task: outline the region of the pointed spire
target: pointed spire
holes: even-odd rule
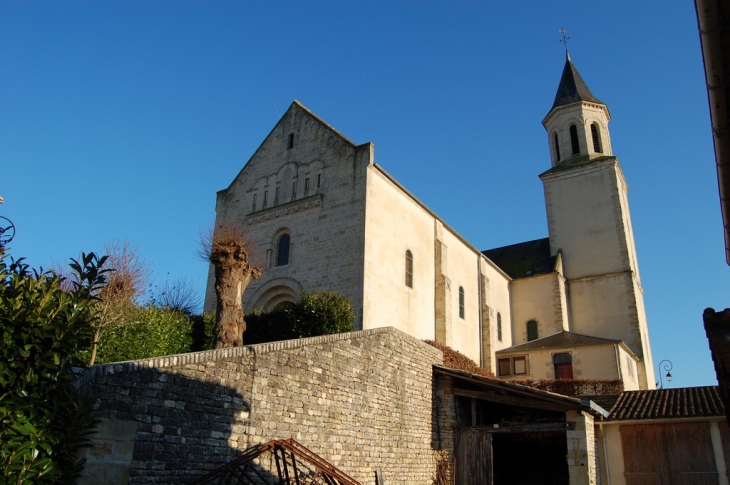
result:
[[[566,48],[566,61],[560,82],[552,109],[562,106],[582,101],[586,101],[601,104],[605,104],[593,95],[580,75],[571,60],[568,52]]]

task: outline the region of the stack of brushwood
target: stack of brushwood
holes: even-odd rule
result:
[[[446,454],[442,451],[437,459],[436,471],[434,476],[433,485],[450,485],[450,481],[448,478],[448,463]]]
[[[487,377],[496,377],[493,373],[479,366],[472,360],[463,354],[447,346],[431,340],[425,340],[425,342],[442,351],[444,356],[443,365],[449,368],[456,369]]]

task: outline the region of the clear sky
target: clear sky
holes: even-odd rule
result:
[[[695,11],[691,0],[438,2],[412,1],[64,1],[0,1],[0,195],[6,200],[0,211],[18,226],[11,253],[37,266],[77,255],[81,251],[101,251],[106,240],[127,238],[153,266],[158,284],[169,278],[187,277],[203,292],[207,266],[194,258],[199,231],[213,224],[216,191],[227,187],[295,98],[356,143],[374,142],[376,161],[475,246],[486,249],[548,236],[540,175],[551,166],[546,135],[540,123],[552,105],[566,55],[557,30],[567,28],[572,59],[595,96],[607,104],[613,118],[609,126],[614,150],[626,175],[655,364],[666,358],[674,362],[672,387],[717,384],[701,319],[704,308],[729,306],[730,270],[724,261],[723,237],[707,100]]]

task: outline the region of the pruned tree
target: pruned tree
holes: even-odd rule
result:
[[[216,339],[215,348],[237,347],[243,345],[243,337],[246,327],[242,305],[242,295],[251,280],[258,278],[261,274],[261,270],[250,263],[250,251],[242,230],[236,226],[224,226],[218,228],[208,237],[202,237],[201,255],[214,265],[216,301],[216,324],[215,329]]]

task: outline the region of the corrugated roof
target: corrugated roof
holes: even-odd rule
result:
[[[586,101],[601,104],[605,104],[593,95],[580,75],[566,52],[566,61],[552,109],[582,101]]]
[[[551,255],[550,248],[549,238],[544,238],[535,240],[483,251],[481,252],[493,262],[513,279],[523,278],[525,277],[554,272],[556,257]]]
[[[724,416],[724,408],[717,385],[700,387],[679,388],[637,391],[626,391],[622,393],[610,411],[610,420],[628,420]]]
[[[536,350],[554,348],[575,347],[593,345],[615,344],[622,341],[596,337],[566,331],[562,331],[557,333],[528,342],[497,351],[496,353],[508,353],[520,351]]]

